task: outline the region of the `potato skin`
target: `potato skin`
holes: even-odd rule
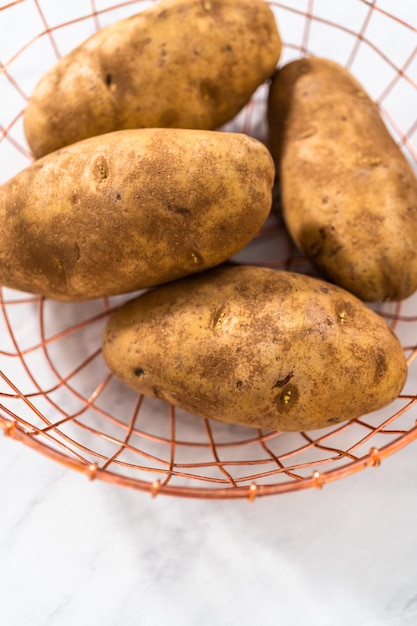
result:
[[[401,345],[384,320],[353,295],[338,287],[310,276],[260,267],[240,266],[224,266],[153,289],[130,301],[110,315],[103,337],[103,356],[109,368],[128,385],[145,395],[158,397],[198,415],[226,422],[268,429],[295,431],[316,429],[356,417],[387,405],[398,395],[405,381],[407,369]]]
[[[170,127],[204,129],[216,129],[235,116],[247,102],[258,86],[271,76],[280,56],[281,42],[274,15],[264,0],[165,0],[134,16],[105,27],[63,58],[41,78],[30,99],[24,117],[25,132],[33,154],[37,157],[84,138],[121,129],[145,127]]]
[[[347,289],[365,301],[402,300],[417,290],[417,180],[409,164],[384,125],[377,108],[357,81],[341,66],[326,59],[312,58],[292,61],[275,74],[270,89],[268,111],[270,146],[280,179],[284,217],[290,233],[297,246],[307,255],[323,277]]]
[[[141,129],[115,132],[82,141],[43,157],[0,187],[0,285],[36,293],[60,300],[81,300],[133,291],[158,284],[220,264],[246,245],[257,233],[267,218],[271,207],[274,166],[270,153],[260,142],[243,134],[179,129]]]

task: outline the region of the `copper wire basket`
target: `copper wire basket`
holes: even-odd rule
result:
[[[417,438],[417,295],[399,303],[374,305],[400,338],[408,363],[408,380],[400,396],[385,409],[333,427],[312,432],[280,433],[229,425],[197,417],[158,400],[139,396],[119,382],[106,368],[100,352],[101,335],[110,311],[133,295],[72,304],[58,302],[0,287],[0,422],[4,433],[58,462],[94,478],[156,494],[206,498],[254,498],[319,486],[379,463]],[[284,46],[280,64],[305,55],[327,56],[348,67],[378,103],[388,127],[414,167],[417,161],[417,14],[411,3],[394,3],[381,0],[286,0],[269,2],[277,18]],[[153,3],[142,1],[73,0],[69,4],[46,0],[16,0],[0,6],[0,184],[32,162],[24,136],[22,118],[26,102],[38,79],[56,60],[104,25],[142,10]],[[260,234],[235,260],[252,262],[292,271],[311,272],[308,262],[291,245],[277,206]],[[223,130],[240,130],[266,141],[265,108],[267,85],[258,89],[248,106]]]

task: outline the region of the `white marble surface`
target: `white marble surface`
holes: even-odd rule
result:
[[[382,465],[314,490],[258,499],[253,504],[246,501],[200,501],[150,495],[94,481],[57,465],[15,441],[4,438],[0,440],[0,623],[9,626],[72,626],[76,624],[122,626],[193,626],[275,624],[296,626],[414,626],[417,622],[417,443],[384,461]]]
[[[416,626],[417,616],[417,442],[385,460],[380,467],[368,469],[322,488],[248,501],[203,501],[150,495],[88,479],[53,462],[12,439],[0,436],[0,625],[5,626],[73,626],[77,624],[96,626],[225,626],[265,624],[297,626]],[[15,11],[15,24],[0,13],[0,60],[4,62],[13,54],[13,36],[28,31],[38,18],[32,0],[27,0]],[[355,29],[364,18],[369,3],[349,1],[315,0],[314,10],[324,15],[338,7],[338,17]],[[374,24],[382,46],[395,46],[395,55],[408,54],[409,40],[392,34],[381,14]],[[64,3],[40,0],[52,21],[71,19],[71,11],[92,3],[80,0]],[[300,41],[299,24],[292,13],[281,13],[287,41]],[[6,154],[1,162],[2,180],[25,164],[25,158],[12,162]],[[417,21],[414,2],[400,2],[398,10],[404,19]],[[36,72],[16,62],[27,90],[34,83]],[[323,40],[318,21],[311,33],[311,43],[322,53]],[[368,75],[370,89],[379,94],[378,63]],[[331,55],[342,61],[343,44],[352,45],[341,37]],[[72,42],[70,28],[58,40],[63,52]],[[20,10],[30,5],[34,20],[21,21]],[[17,105],[9,99],[0,100],[3,111]],[[293,7],[305,11],[307,0],[294,0]],[[379,0],[378,6],[388,10],[393,4],[387,0]],[[363,63],[355,66],[359,75],[367,68]],[[37,68],[37,56],[25,57]],[[401,105],[410,108],[410,100],[404,97]],[[87,34],[93,22],[82,26]],[[40,48],[38,54],[52,54]]]

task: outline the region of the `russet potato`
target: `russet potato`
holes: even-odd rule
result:
[[[145,395],[160,398],[200,416],[237,424],[267,429],[295,431],[321,428],[371,412],[391,403],[403,387],[408,369],[400,343],[383,318],[370,309],[361,301],[341,288],[311,276],[259,267],[227,265],[157,287],[130,301],[111,314],[103,336],[103,356],[110,370],[130,387]]]
[[[114,132],[84,140],[41,158],[0,187],[0,285],[36,293],[60,300],[75,301],[123,293],[152,286],[220,264],[245,246],[257,233],[267,218],[271,208],[274,165],[269,151],[258,141],[244,134],[180,129],[139,129]]]
[[[345,68],[327,59],[308,58],[290,62],[277,71],[270,86],[268,113],[270,148],[274,158],[280,183],[284,218],[293,240],[325,278],[340,285],[366,301],[401,300],[411,295],[417,288],[417,180],[408,162],[386,128],[377,107],[362,87]]]
[[[170,127],[204,129],[217,129],[237,114],[248,101],[254,92],[273,72],[281,53],[281,41],[273,12],[264,0],[164,0],[135,15],[106,26],[57,62],[39,81],[28,103],[24,118],[26,136],[35,158],[88,137],[117,130],[145,127]]]

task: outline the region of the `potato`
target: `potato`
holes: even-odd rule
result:
[[[28,142],[35,156],[39,157],[66,145],[88,137],[117,130],[144,127],[175,127],[197,129],[216,129],[235,116],[248,101],[254,92],[273,72],[281,52],[281,42],[274,15],[264,0],[165,0],[134,16],[105,27],[64,57],[41,78],[30,99],[24,117],[24,125]]]
[[[271,150],[275,160],[280,181],[284,216],[289,231],[296,244],[308,257],[323,277],[345,288],[365,301],[401,300],[412,294],[417,288],[417,180],[407,160],[389,133],[381,118],[377,107],[359,84],[344,68],[326,59],[313,58],[297,60],[286,65],[275,75],[270,88],[268,111]]]
[[[224,261],[246,245],[257,233],[267,218],[271,207],[274,166],[270,153],[260,142],[244,134],[180,129],[138,129],[120,131],[84,140],[41,158],[0,187],[0,284],[62,300],[80,300],[122,293],[151,286],[214,266]]]
[[[153,289],[125,304],[110,315],[103,337],[103,356],[110,370],[132,388],[145,395],[160,398],[200,416],[227,422],[268,429],[293,431],[317,429],[373,411],[390,403],[404,386],[407,369],[401,345],[384,320],[353,295],[334,285],[310,276],[267,268],[235,265],[224,266]]]

